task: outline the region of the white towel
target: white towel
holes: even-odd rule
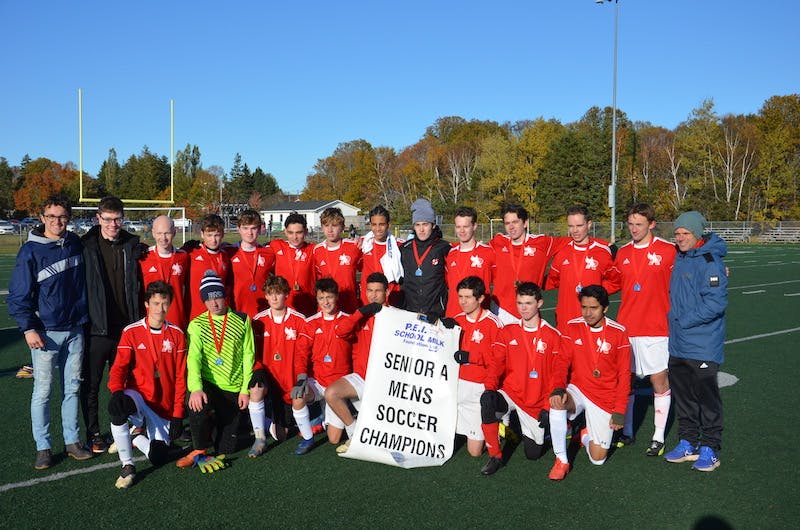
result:
[[[389,282],[398,282],[403,276],[403,270],[401,262],[400,252],[395,235],[389,234],[387,238],[386,246],[387,250],[380,260],[381,266],[386,277]],[[374,233],[371,231],[363,236],[361,243],[361,251],[366,254],[371,251],[374,245]]]

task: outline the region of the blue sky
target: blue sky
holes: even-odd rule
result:
[[[317,160],[331,154],[338,143],[363,138],[375,146],[404,147],[415,143],[438,117],[452,115],[503,122],[539,117],[576,121],[591,105],[611,106],[614,3],[598,5],[592,0],[532,1],[358,1],[316,2],[230,1],[49,2],[0,0],[0,69],[3,75],[0,102],[0,154],[16,166],[25,154],[78,163],[77,88],[83,88],[84,170],[94,175],[113,146],[122,162],[145,145],[160,155],[169,155],[169,99],[175,100],[175,148],[197,143],[205,166],[218,165],[229,171],[237,151],[252,169],[258,166],[273,174],[285,191],[300,191]],[[706,98],[714,98],[718,113],[756,113],[767,97],[800,92],[800,8],[795,1],[676,0],[669,2],[620,0],[618,106],[631,118],[673,128]]]

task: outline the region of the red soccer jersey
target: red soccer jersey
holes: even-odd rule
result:
[[[497,271],[494,278],[493,296],[504,310],[519,318],[519,314],[516,307],[516,288],[517,282],[533,282],[543,288],[545,270],[550,259],[569,238],[555,237],[544,235],[527,235],[525,241],[521,244],[513,244],[510,238],[503,234],[496,234],[490,244],[494,248]]]
[[[329,320],[320,312],[308,318],[301,339],[301,346],[298,353],[295,357],[295,370],[297,374],[305,372],[316,379],[324,388],[341,377],[352,372],[352,342],[336,335],[336,328],[340,321],[347,319],[350,315],[340,312]]]
[[[469,363],[460,365],[459,372],[459,379],[487,385],[491,385],[491,374],[488,369],[493,363],[492,358],[494,354],[492,346],[496,339],[500,330],[503,326],[499,318],[488,310],[483,309],[477,321],[471,321],[463,311],[453,318],[462,329],[460,341],[460,349],[469,352]]]
[[[374,327],[374,316],[364,317],[360,312],[356,311],[347,318],[339,320],[337,324],[336,331],[337,337],[350,341],[355,340],[352,344],[352,353],[353,373],[359,374],[362,378],[366,378],[372,335],[372,331]]]
[[[539,326],[535,329],[525,328],[521,323],[504,326],[493,345],[495,365],[490,368],[492,372],[492,389],[500,388],[520,407],[533,418],[538,418],[542,409],[549,409],[549,398],[552,388],[553,364],[561,349],[561,334],[544,320],[540,320]]]
[[[668,336],[669,287],[671,274],[676,254],[675,246],[667,241],[654,236],[648,245],[637,246],[630,242],[619,249],[614,262],[614,275],[603,284],[607,291],[611,294],[621,289],[621,305],[616,319],[623,324],[631,337],[640,337],[644,336],[663,337]]]
[[[381,242],[373,241],[371,250],[363,253],[360,283],[360,288],[361,304],[366,305],[369,303],[366,297],[366,281],[370,274],[374,272],[384,272],[380,261],[387,252],[387,242]],[[400,286],[397,282],[393,281],[389,283],[388,294],[389,304],[393,306],[399,306]],[[402,242],[398,240],[397,244],[402,246]],[[399,247],[397,250],[399,258]]]
[[[461,251],[459,243],[454,244],[447,257],[446,268],[446,277],[449,293],[446,311],[446,315],[452,317],[462,312],[458,301],[457,286],[460,281],[469,276],[478,276],[485,282],[487,294],[484,307],[488,308],[490,299],[488,295],[494,280],[495,270],[495,253],[491,246],[478,241],[473,249],[466,251]]]
[[[577,246],[571,241],[557,252],[552,262],[546,285],[546,289],[558,289],[556,311],[557,327],[564,335],[568,321],[581,316],[581,306],[577,296],[578,292],[584,287],[590,285],[601,285],[605,281],[612,281],[618,273],[611,268],[613,264],[609,247],[591,238],[588,246]]]
[[[277,322],[269,309],[259,313],[253,318],[253,327],[256,351],[256,359],[253,370],[264,368],[280,389],[284,403],[291,403],[290,392],[296,380],[298,374],[294,370],[300,335],[305,326],[305,317],[293,309],[287,307],[287,312],[281,320]]]
[[[281,276],[287,280],[291,290],[286,304],[306,316],[312,315],[317,311],[317,306],[314,286],[316,279],[312,255],[313,245],[305,243],[299,248],[292,247],[287,241],[280,239],[271,240],[269,245],[275,253],[275,275]]]
[[[337,306],[344,312],[351,313],[357,309],[360,305],[357,295],[357,284],[356,279],[357,271],[361,269],[362,253],[354,241],[342,240],[333,248],[327,247],[325,242],[320,243],[315,246],[313,252],[314,261],[317,278],[329,277],[336,281],[339,290]]]
[[[174,295],[167,314],[167,320],[185,330],[188,324],[187,313],[187,281],[189,273],[189,255],[181,249],[176,249],[168,256],[161,256],[154,245],[139,263],[142,274],[144,289],[149,284],[155,281],[164,281],[173,287]]]
[[[604,324],[601,329],[590,328],[581,317],[569,321],[565,327],[567,332],[562,335],[562,352],[555,359],[552,389],[566,387],[568,373],[570,373],[570,382],[579,388],[583,394],[597,406],[610,413],[616,412],[624,414],[626,410],[630,388],[631,350],[628,335],[623,326],[608,318],[604,318]]]
[[[272,248],[260,246],[248,252],[239,246],[231,257],[231,268],[233,281],[232,294],[232,304],[234,309],[244,313],[252,318],[257,314],[267,309],[268,305],[263,289],[266,281],[273,269],[275,262],[275,255]]]
[[[129,389],[138,391],[151,409],[164,419],[182,418],[184,414],[184,402],[186,391],[187,350],[184,332],[176,326],[168,323],[158,331],[150,330],[146,318],[129,325],[124,329],[119,342],[115,359],[109,373],[108,389],[113,392]]]
[[[189,277],[189,297],[190,301],[189,316],[189,321],[208,310],[200,296],[200,284],[206,270],[213,270],[219,276],[226,288],[226,300],[230,305],[230,255],[228,251],[221,249],[214,251],[209,251],[204,245],[189,251],[190,268]]]

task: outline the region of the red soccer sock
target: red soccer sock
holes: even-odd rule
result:
[[[502,451],[499,440],[499,424],[496,422],[488,424],[482,424],[481,427],[485,438],[485,442],[488,454],[492,457],[501,458],[502,454]]]

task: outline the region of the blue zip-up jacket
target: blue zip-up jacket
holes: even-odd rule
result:
[[[675,260],[670,283],[669,338],[669,354],[674,357],[704,361],[710,361],[720,364],[724,361],[723,346],[725,338],[725,313],[727,305],[727,279],[725,267],[722,259],[727,253],[726,243],[714,233],[703,235],[703,244],[684,253],[679,251]]]
[[[61,239],[53,240],[44,236],[37,228],[29,232],[28,239],[18,253],[15,266],[12,272],[7,300],[9,315],[15,319],[21,331],[35,330],[65,331],[88,322],[88,315],[85,282],[86,276],[82,251],[83,247],[78,236],[68,231]]]

